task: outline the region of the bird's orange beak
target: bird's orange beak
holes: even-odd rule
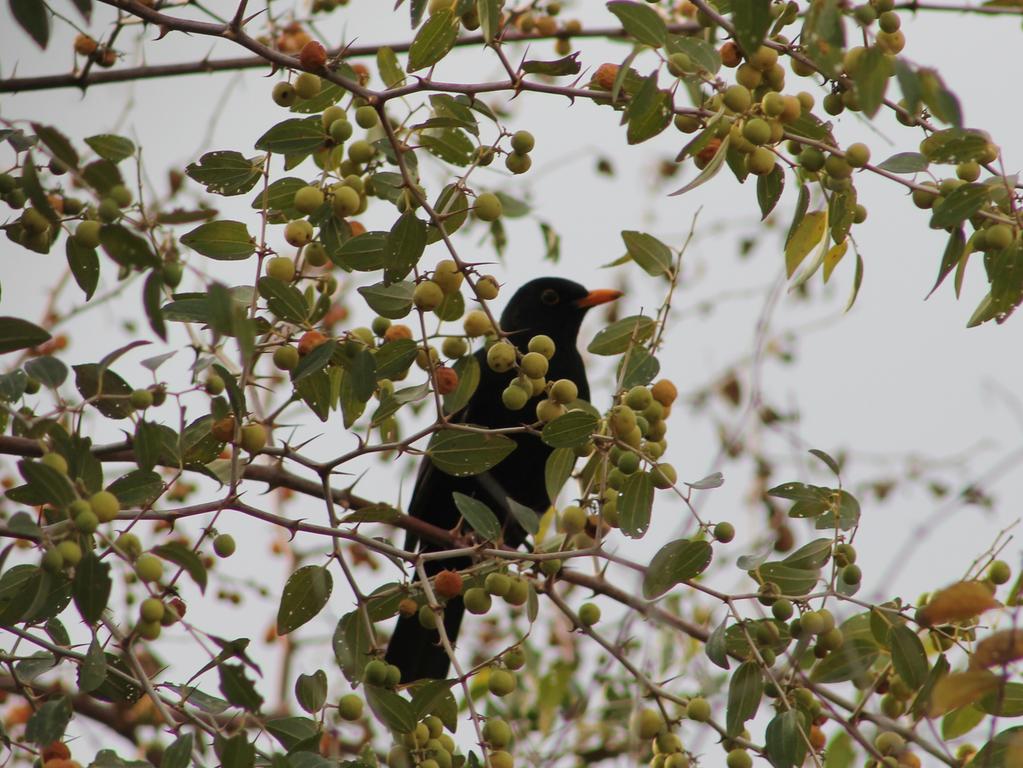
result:
[[[592,291],[586,296],[574,302],[575,306],[579,308],[589,308],[613,301],[624,295],[621,291],[610,289],[598,289]]]

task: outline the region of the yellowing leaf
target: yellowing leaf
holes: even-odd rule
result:
[[[841,260],[847,251],[848,245],[848,241],[844,241],[831,247],[824,258],[824,268],[823,277],[825,284],[829,280],[831,273]]]
[[[978,642],[970,659],[970,666],[975,669],[999,666],[1013,662],[1023,657],[1023,630],[1015,629],[1007,629],[995,633]]]
[[[787,243],[785,248],[786,270],[788,277],[792,277],[798,267],[813,248],[821,239],[826,231],[827,223],[827,214],[823,211],[815,211],[805,215]]]
[[[985,670],[972,670],[966,672],[949,674],[937,682],[932,693],[928,713],[930,717],[936,717],[952,710],[975,702],[985,694],[997,688],[1000,683],[1000,677]]]
[[[934,594],[929,602],[918,613],[917,618],[920,623],[926,626],[971,619],[990,609],[1000,605],[994,598],[989,588],[979,581],[963,581],[952,585]]]

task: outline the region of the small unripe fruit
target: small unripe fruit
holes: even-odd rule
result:
[[[379,659],[373,659],[366,664],[363,677],[364,682],[369,685],[382,686],[386,683],[388,674],[388,664]]]
[[[158,582],[163,577],[164,567],[162,561],[154,555],[145,553],[138,556],[135,562],[135,570],[138,577],[144,583]]]
[[[139,614],[141,621],[149,623],[160,622],[163,617],[165,611],[165,607],[162,601],[157,598],[151,597],[142,601],[139,608]]]
[[[467,611],[475,615],[483,615],[490,611],[492,604],[492,599],[490,594],[483,588],[475,587],[466,591],[463,599]]]
[[[1000,250],[1009,247],[1013,241],[1013,232],[1011,226],[1004,224],[994,224],[985,230],[985,245],[987,250]]]
[[[70,540],[61,541],[57,546],[57,551],[61,554],[64,565],[74,567],[81,561],[83,554],[80,546],[76,541]]]
[[[535,145],[535,140],[533,136],[529,131],[521,130],[513,134],[511,138],[511,145],[514,153],[524,155],[532,151]]]
[[[96,515],[90,511],[84,511],[75,516],[73,522],[76,529],[81,532],[87,534],[94,533],[98,527],[99,521]]]
[[[236,544],[234,538],[229,534],[218,534],[213,541],[213,549],[217,556],[221,558],[226,558],[231,556],[236,550]]]
[[[672,54],[668,57],[667,66],[669,73],[675,77],[681,78],[689,72],[694,71],[694,67],[691,57],[683,52],[677,52]]]
[[[656,488],[664,490],[672,487],[677,481],[677,473],[675,469],[671,464],[665,463],[658,463],[651,472],[651,477]]]
[[[634,387],[629,390],[624,399],[625,404],[634,410],[641,411],[645,410],[654,401],[653,396],[649,388],[640,385]]]
[[[430,630],[436,629],[438,623],[437,616],[433,609],[428,605],[423,604],[418,611],[418,621],[423,628]]]
[[[525,173],[531,168],[531,158],[527,155],[522,155],[513,153],[506,155],[505,166],[510,172],[517,175]]]
[[[444,299],[444,293],[439,285],[430,279],[417,284],[414,290],[413,297],[413,302],[416,307],[424,311],[431,311],[440,306]]]
[[[771,128],[767,121],[761,118],[753,118],[746,121],[742,129],[742,134],[745,139],[751,143],[758,146],[763,145],[769,142],[771,138]]]
[[[735,530],[734,525],[728,522],[719,522],[714,528],[713,535],[716,540],[722,543],[727,543],[733,540],[735,535]]]
[[[363,701],[357,694],[348,694],[340,698],[338,705],[338,714],[343,720],[351,722],[361,719],[363,712]]]
[[[450,259],[446,259],[439,262],[434,270],[433,280],[442,290],[445,295],[455,293],[459,291],[464,280],[464,276],[455,261]]]
[[[847,148],[845,158],[847,163],[854,168],[860,168],[866,165],[870,159],[870,150],[868,146],[862,143],[853,143]]]
[[[379,116],[375,108],[367,105],[367,106],[358,107],[355,112],[355,120],[357,125],[364,129],[369,129],[375,127],[379,121]]]
[[[335,185],[332,189],[332,198],[331,202],[334,213],[338,216],[344,218],[357,213],[361,205],[362,201],[357,191],[350,187],[343,185]]]
[[[44,551],[40,561],[40,568],[49,573],[56,573],[62,570],[64,566],[64,560],[63,556],[58,548],[51,548]]]
[[[502,391],[502,404],[509,410],[515,411],[524,408],[530,398],[530,393],[518,386],[511,384]]]
[[[348,156],[353,162],[359,165],[370,162],[377,152],[371,143],[365,140],[359,140],[351,144],[348,149]]]
[[[849,565],[841,570],[841,578],[844,583],[848,585],[855,585],[860,583],[862,579],[862,572],[859,566],[855,565]]]
[[[73,237],[81,246],[88,248],[96,248],[100,243],[101,222],[93,220],[86,220],[79,223],[76,229]]]
[[[510,343],[503,341],[499,341],[491,346],[487,351],[487,363],[492,370],[499,373],[507,372],[513,368],[515,364],[515,349]]]
[[[466,314],[463,320],[463,328],[467,336],[474,338],[485,335],[493,329],[489,318],[486,313],[481,310],[473,310]]]
[[[280,370],[289,371],[293,370],[297,367],[300,357],[297,349],[290,345],[284,345],[275,350],[272,357],[274,365]]]
[[[551,387],[549,395],[550,399],[557,403],[565,405],[575,402],[578,398],[578,387],[574,382],[568,379],[561,379],[553,383]]]
[[[565,414],[566,410],[564,406],[550,399],[540,400],[536,407],[536,415],[538,420],[544,424],[548,423]]]
[[[509,752],[501,750],[495,750],[490,753],[490,759],[492,768],[514,768],[514,758]]]
[[[528,352],[522,359],[520,363],[520,370],[527,376],[532,379],[542,378],[546,375],[548,368],[548,359],[543,355],[537,352]]]
[[[502,697],[506,696],[515,691],[517,685],[516,676],[507,670],[499,669],[495,669],[491,671],[488,681],[488,688],[491,693],[497,696]]]
[[[477,196],[475,207],[475,213],[482,221],[491,222],[500,218],[502,214],[502,204],[499,197],[495,194],[490,192],[484,192]]]
[[[442,343],[441,349],[442,353],[446,358],[453,359],[460,358],[467,354],[468,350],[468,346],[464,338],[458,337],[447,337]]]
[[[529,595],[529,584],[525,579],[519,578],[513,578],[508,591],[504,597],[505,601],[511,605],[518,606],[525,604]]]
[[[1005,561],[997,560],[991,563],[988,570],[988,579],[993,583],[997,585],[1005,584],[1010,580],[1012,572],[1010,567]]]
[[[538,353],[550,360],[555,353],[556,347],[554,341],[547,335],[540,334],[532,337],[529,341],[527,348],[530,353]]]
[[[303,219],[289,221],[285,227],[284,234],[285,240],[291,245],[297,247],[301,247],[311,242],[313,235],[313,227],[309,222]]]
[[[272,98],[277,105],[283,107],[289,107],[295,104],[298,98],[296,90],[292,84],[283,81],[276,84],[272,91]]]
[[[489,574],[484,581],[484,588],[490,594],[496,596],[506,596],[511,587],[512,580],[506,575],[502,573],[494,572]]]
[[[295,193],[293,204],[296,209],[303,214],[311,214],[317,211],[323,205],[325,197],[323,192],[319,187],[308,185],[298,189]]]
[[[132,391],[129,400],[132,407],[137,410],[144,410],[153,405],[154,398],[152,392],[147,389],[138,389]]]
[[[711,707],[708,701],[700,696],[690,699],[686,710],[686,714],[688,718],[698,722],[707,722],[711,716]]]
[[[108,491],[103,490],[92,495],[89,500],[89,506],[100,522],[109,522],[115,519],[120,510],[120,502],[114,494]]]
[[[488,719],[484,725],[482,731],[484,738],[490,746],[496,749],[502,749],[506,747],[511,743],[513,734],[511,729],[507,722],[500,718],[493,717]]]
[[[297,96],[302,99],[309,99],[313,98],[319,94],[322,83],[320,77],[311,73],[303,72],[295,79],[294,88]]]
[[[585,511],[578,506],[571,505],[564,508],[561,514],[561,527],[564,532],[571,535],[580,532],[584,530],[587,522],[587,517]]]
[[[580,607],[578,615],[581,623],[585,626],[592,626],[598,623],[601,617],[601,612],[600,607],[593,603],[586,603]]]
[[[726,759],[726,768],[753,768],[753,759],[745,749],[737,748],[728,752]]]
[[[255,423],[245,424],[241,429],[240,440],[240,446],[246,451],[250,453],[258,453],[267,444],[267,432],[263,425]]]
[[[346,118],[342,117],[333,121],[329,126],[328,131],[333,141],[338,145],[342,144],[350,138],[354,132],[354,128]]]
[[[142,639],[150,641],[155,640],[159,637],[162,629],[160,622],[139,622],[136,626],[135,630]]]
[[[66,460],[61,454],[54,452],[46,452],[40,459],[41,463],[63,475],[66,475],[68,471],[68,464]]]
[[[637,738],[646,741],[652,739],[661,731],[664,726],[664,722],[660,713],[656,710],[649,708],[644,708],[634,714],[631,723],[632,731]]]
[[[774,155],[771,151],[764,147],[758,147],[754,152],[747,156],[747,165],[749,172],[755,175],[762,176],[769,174],[775,169],[775,160]]]
[[[725,90],[722,101],[727,108],[737,113],[744,113],[749,109],[752,103],[752,97],[749,90],[742,85],[732,85]]]
[[[496,298],[499,294],[500,287],[496,279],[492,276],[484,276],[476,282],[476,292],[478,297],[482,300],[488,301]]]

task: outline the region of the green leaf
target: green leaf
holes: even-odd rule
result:
[[[784,188],[785,173],[777,164],[769,174],[758,176],[757,181],[757,200],[762,214],[761,220],[766,219],[776,206],[782,195]]]
[[[430,152],[446,162],[461,166],[468,165],[472,157],[474,145],[464,132],[456,128],[430,129],[432,130],[420,134],[420,144]]]
[[[222,662],[217,666],[220,680],[220,691],[228,702],[247,711],[258,712],[263,704],[263,698],[256,689],[254,684],[246,675],[242,664]],[[222,756],[223,765],[227,765]]]
[[[240,733],[230,738],[222,738],[217,740],[216,746],[221,768],[252,768],[255,764],[255,745],[248,742],[246,733]]]
[[[997,690],[989,692],[979,699],[975,704],[979,708],[986,713],[1000,717],[1017,717],[1023,715],[1023,683],[1007,682]]]
[[[552,77],[578,74],[581,69],[581,64],[578,59],[581,53],[577,51],[553,61],[541,61],[533,60],[522,62],[521,69],[525,74],[539,74]]]
[[[389,233],[378,231],[370,231],[345,241],[337,251],[331,257],[336,264],[346,270],[365,271],[374,271],[383,267],[387,250]]]
[[[17,317],[3,316],[0,320],[0,354],[37,346],[51,339],[51,334],[44,329],[26,320]]]
[[[725,670],[729,670],[730,664],[727,649],[727,616],[716,629],[709,635],[705,648],[705,652],[709,660],[717,666]]]
[[[968,219],[983,207],[988,200],[990,189],[986,184],[963,184],[954,190],[946,197],[934,206],[930,223],[931,229],[941,229],[955,226]]]
[[[392,88],[401,85],[406,78],[394,50],[387,46],[382,46],[377,51],[376,57],[378,69],[380,73],[382,81],[387,88]]]
[[[805,54],[829,77],[837,73],[846,47],[844,28],[844,16],[837,0],[822,0],[810,6],[804,17],[801,39]]]
[[[558,448],[551,453],[545,462],[545,487],[549,499],[553,504],[563,486],[570,476],[577,458],[573,450],[569,448]]]
[[[916,152],[902,152],[891,156],[882,162],[878,164],[878,168],[892,173],[903,174],[911,174],[926,171],[929,166],[929,162],[925,156]]]
[[[193,733],[184,733],[179,736],[164,749],[161,759],[160,768],[188,768],[191,763],[191,755],[193,747]]]
[[[959,227],[951,232],[944,251],[938,275],[934,285],[926,298],[935,292],[947,276],[960,262],[965,252],[966,244],[966,238],[963,228]]]
[[[207,585],[207,572],[202,560],[191,548],[179,542],[172,542],[154,547],[150,551],[159,557],[183,569],[200,588],[200,592],[204,593]]]
[[[332,638],[332,645],[335,657],[345,677],[351,682],[362,681],[365,666],[371,657],[372,643],[364,616],[359,610],[343,615],[339,620]]]
[[[408,370],[416,356],[419,348],[415,341],[408,339],[399,339],[384,344],[375,351],[376,368],[376,374],[379,379],[397,379]]]
[[[68,168],[77,168],[79,164],[79,155],[67,137],[57,129],[51,126],[33,122],[32,127],[39,139],[52,153],[55,158],[63,163]]]
[[[444,429],[434,433],[426,450],[426,454],[437,468],[448,474],[460,477],[480,474],[494,467],[510,454],[516,447],[515,441],[501,434],[488,434],[450,429]]]
[[[73,366],[76,378],[76,387],[81,395],[88,400],[107,418],[118,419],[128,418],[134,411],[127,399],[133,390],[120,376],[108,369],[104,370],[100,378],[100,366],[96,364],[82,364]]]
[[[387,237],[383,257],[388,281],[399,281],[404,279],[418,263],[425,249],[427,237],[426,224],[415,216],[414,212],[409,211],[397,219]]]
[[[929,162],[948,164],[954,164],[982,159],[987,152],[987,148],[990,142],[990,137],[986,132],[972,129],[951,128],[933,133],[921,142],[920,151]]]
[[[274,211],[285,213],[289,218],[297,218],[300,214],[294,207],[294,197],[297,190],[307,185],[305,180],[295,177],[284,177],[269,184],[265,189],[261,189],[253,199],[251,205],[252,209]]]
[[[456,41],[459,27],[458,20],[451,8],[445,8],[431,16],[418,31],[409,49],[408,71],[413,72],[432,66],[442,59],[451,49]]]
[[[719,171],[725,161],[730,140],[730,136],[726,136],[713,157],[694,179],[679,189],[669,193],[668,197],[681,195],[700,186],[715,176]],[[714,137],[715,130],[711,133],[712,129],[708,128],[704,134],[709,139]]]
[[[321,668],[312,674],[300,674],[296,680],[295,687],[296,698],[302,708],[307,712],[313,714],[321,710],[325,704],[328,688],[326,673]]]
[[[131,232],[119,224],[106,224],[101,227],[100,237],[101,245],[105,253],[113,260],[123,266],[146,268],[156,267],[160,265],[160,261],[153,252],[148,241],[144,238]]]
[[[297,288],[271,277],[265,276],[258,279],[257,288],[260,295],[266,300],[268,309],[276,316],[281,319],[296,324],[303,324],[309,316],[309,307],[303,295]]]
[[[65,381],[68,373],[68,368],[62,361],[51,356],[43,356],[26,361],[23,367],[26,373],[46,387],[56,389]]]
[[[657,73],[655,72],[644,80],[638,92],[634,94],[625,111],[625,118],[628,122],[627,131],[627,142],[631,145],[641,143],[659,134],[666,129],[671,120],[672,114],[671,96],[668,92],[659,90],[657,86]]]
[[[770,12],[770,0],[742,0],[732,4],[732,18],[736,40],[747,57],[753,54],[762,44],[772,20]]]
[[[241,222],[228,220],[215,220],[203,224],[180,237],[181,243],[203,255],[216,260],[242,260],[254,253],[256,248],[255,243],[245,224]]]
[[[106,679],[107,674],[106,657],[97,638],[93,636],[88,649],[78,671],[78,689],[84,693],[90,693],[100,686]]]
[[[742,730],[746,721],[754,717],[758,709],[763,693],[763,676],[759,667],[754,661],[747,661],[739,665],[733,674],[729,684],[726,714],[726,731],[729,736],[737,736]]]
[[[645,533],[649,525],[654,493],[653,481],[647,472],[636,472],[627,477],[622,487],[618,505],[621,531],[631,538],[641,538]]]
[[[41,503],[48,503],[60,507],[65,507],[75,500],[76,495],[67,475],[39,461],[25,459],[18,463],[20,472]]]
[[[411,311],[412,303],[412,296],[415,288],[414,284],[408,281],[399,281],[389,285],[382,282],[368,286],[364,286],[357,289],[371,309],[380,315],[392,319],[400,319],[404,317]]]
[[[14,624],[23,620],[31,607],[38,589],[42,573],[41,569],[33,565],[22,564],[6,570],[0,578],[0,624]]]
[[[166,342],[166,328],[160,304],[163,293],[163,280],[161,275],[158,271],[154,270],[148,274],[143,286],[142,299],[142,305],[151,329],[160,338]]]
[[[929,669],[926,652],[920,639],[913,630],[903,624],[892,626],[889,634],[888,641],[891,648],[892,661],[896,671],[912,690],[918,690],[926,680]]]
[[[33,713],[26,724],[24,737],[28,742],[43,746],[48,745],[61,740],[71,719],[73,710],[70,696],[59,696],[44,703]]]
[[[562,415],[544,426],[541,435],[543,442],[555,448],[572,448],[585,445],[596,428],[600,419],[594,414],[581,410],[577,410]]]
[[[292,382],[296,383],[318,371],[322,370],[331,360],[337,348],[336,340],[331,339],[317,347],[300,359],[298,364],[291,374]]]
[[[189,177],[203,185],[208,193],[224,196],[233,196],[243,194],[251,190],[260,179],[262,174],[261,158],[249,160],[237,151],[216,151],[207,153],[201,156],[198,163],[188,164],[185,172]]]
[[[461,515],[473,529],[487,540],[492,541],[498,541],[501,537],[501,525],[497,518],[487,505],[479,500],[458,492],[453,492],[452,496],[456,507]]]
[[[107,489],[117,497],[123,507],[147,507],[157,500],[164,490],[164,482],[160,475],[152,471],[138,469],[129,472],[112,482]]]
[[[607,3],[607,9],[618,18],[627,33],[638,41],[655,48],[661,47],[664,43],[667,35],[667,28],[661,16],[651,7],[642,3],[625,0],[613,0]]]
[[[255,145],[256,149],[286,155],[306,155],[321,147],[328,138],[324,131],[320,117],[316,116],[311,118],[293,118],[285,120],[273,126],[258,139]]]
[[[781,562],[788,566],[796,569],[811,570],[816,570],[820,568],[830,559],[833,542],[831,538],[821,538],[809,542],[785,557]]]
[[[488,45],[492,44],[499,29],[501,20],[500,5],[499,0],[477,0],[477,13],[484,40]]]
[[[621,386],[626,390],[638,385],[647,385],[656,377],[660,370],[660,362],[644,348],[636,346],[632,348],[628,355],[624,355],[619,364],[616,375],[621,382]]]
[[[644,316],[637,315],[624,318],[612,323],[599,331],[587,347],[588,351],[593,354],[606,356],[620,354],[626,352],[633,343],[639,344],[651,337],[656,327],[655,321],[651,318]]]
[[[883,103],[885,94],[889,80],[893,73],[892,66],[889,60],[889,55],[875,45],[866,48],[861,56],[853,79],[856,86],[856,93],[861,111],[869,117],[874,117]]]
[[[846,682],[865,675],[880,655],[880,649],[872,640],[856,637],[845,641],[841,647],[816,664],[811,671],[810,678],[815,683],[829,683]]]
[[[311,746],[314,741],[318,744],[318,738],[321,732],[321,728],[317,721],[307,717],[294,716],[274,718],[266,723],[266,729],[286,749],[292,752],[293,757],[307,756],[323,760],[302,748],[304,744]],[[300,766],[289,759],[290,768],[299,768]],[[334,764],[324,760],[325,768]],[[311,768],[309,764],[302,763],[301,768]]]
[[[415,730],[417,723],[416,715],[411,703],[394,692],[377,686],[367,685],[365,691],[367,702],[378,720],[387,727],[400,733],[409,733]]]
[[[806,742],[803,734],[808,732],[804,714],[796,708],[778,713],[768,724],[765,731],[765,744],[768,758],[774,768],[794,768],[803,764],[806,751]]]
[[[449,414],[456,413],[466,406],[479,385],[481,374],[479,362],[474,355],[467,355],[456,361],[453,368],[458,376],[458,383],[455,390],[443,396],[444,411]]]
[[[975,728],[985,717],[985,713],[973,705],[967,705],[958,708],[946,714],[941,720],[941,734],[943,739],[950,740],[959,738]]]
[[[67,237],[65,248],[67,262],[75,281],[85,294],[86,301],[92,297],[98,285],[100,270],[99,259],[96,250],[81,245],[72,237]]]
[[[304,566],[293,573],[285,584],[280,603],[276,622],[278,635],[288,634],[301,626],[316,616],[326,604],[332,590],[332,579],[329,571],[319,566]]]
[[[112,162],[117,163],[135,154],[135,145],[130,139],[111,134],[100,134],[84,139],[86,143],[101,157]]]
[[[933,116],[941,121],[961,128],[963,122],[961,109],[958,99],[946,86],[937,72],[932,69],[919,69],[919,76],[920,94],[923,101],[930,110]]]
[[[816,569],[812,570],[793,567],[784,563],[765,563],[755,570],[750,572],[751,577],[761,582],[775,582],[781,589],[782,594],[789,596],[802,596],[808,594],[818,582],[819,575]]]
[[[710,564],[713,554],[711,545],[705,541],[683,539],[667,543],[656,553],[648,566],[643,583],[643,597],[648,600],[656,599],[678,584],[694,577],[703,572]]]
[[[109,563],[103,562],[93,552],[87,552],[76,567],[72,587],[73,600],[85,624],[93,625],[99,620],[107,606],[112,586]]]
[[[655,237],[645,233],[634,231],[622,231],[621,235],[630,257],[643,269],[652,276],[670,276],[672,272],[672,253],[670,249]]]
[[[44,50],[47,46],[50,34],[50,12],[44,0],[9,0],[10,8],[12,15],[25,32]]]
[[[529,534],[534,535],[538,533],[540,521],[536,511],[518,502],[509,496],[505,500],[508,511],[516,522]]]
[[[808,254],[823,238],[827,228],[827,214],[823,211],[815,211],[805,215],[792,233],[785,247],[786,273],[790,279]]]

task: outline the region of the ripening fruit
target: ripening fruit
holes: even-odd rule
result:
[[[482,221],[491,222],[500,218],[502,214],[502,204],[499,197],[495,194],[491,192],[483,192],[477,196],[474,210],[476,214]]]
[[[480,278],[476,284],[476,294],[482,300],[488,301],[496,298],[499,294],[500,285],[495,277],[487,275]]]
[[[435,576],[435,581],[434,588],[437,594],[444,598],[449,599],[461,594],[463,585],[463,580],[461,576],[457,571],[449,570],[444,570]]]
[[[535,140],[533,136],[529,131],[521,130],[514,133],[511,138],[511,146],[514,153],[521,155],[525,155],[532,151],[535,145]]]
[[[722,99],[722,103],[729,109],[737,113],[744,113],[749,109],[752,103],[752,97],[749,89],[742,85],[732,85],[727,88],[724,93]]]
[[[379,121],[379,115],[374,107],[367,105],[356,108],[355,114],[355,121],[362,129],[369,129],[375,127]]]
[[[1000,250],[1008,247],[1012,244],[1013,238],[1013,232],[1011,226],[1004,224],[994,224],[985,230],[985,245],[988,250]]]
[[[320,42],[313,40],[309,40],[303,47],[299,53],[299,60],[303,67],[310,70],[318,70],[325,66],[327,58],[327,53],[325,48]]]
[[[511,584],[507,593],[504,598],[507,603],[514,606],[521,606],[527,601],[529,594],[529,585],[528,581],[522,578],[515,578],[511,580]]]
[[[694,70],[693,62],[690,56],[682,52],[677,52],[672,54],[668,57],[667,66],[669,73],[675,77],[681,78],[687,73]]]
[[[360,720],[363,714],[363,701],[357,694],[348,694],[340,698],[338,705],[338,713],[341,719],[350,722]]]
[[[298,97],[302,99],[310,99],[318,95],[322,85],[320,77],[311,73],[303,72],[295,79],[294,86],[295,91]]]
[[[257,453],[267,444],[267,432],[263,425],[256,423],[250,423],[242,426],[241,431],[239,445],[246,451],[250,453]]]
[[[290,257],[278,256],[268,260],[266,264],[265,271],[267,276],[285,283],[290,283],[294,278],[296,270],[293,260]]]
[[[81,561],[83,554],[81,547],[76,541],[70,540],[66,540],[61,542],[56,546],[62,557],[63,563],[67,566],[75,567]]]
[[[441,350],[442,354],[447,358],[452,359],[460,358],[467,354],[468,350],[468,345],[463,337],[446,337],[442,343]]]
[[[542,354],[538,352],[529,352],[523,356],[520,365],[520,370],[528,377],[532,379],[542,378],[546,375],[548,368],[548,359]]]
[[[511,728],[505,720],[497,717],[492,717],[487,720],[482,729],[483,737],[490,746],[496,749],[502,749],[506,747],[511,743],[513,735]]]
[[[488,683],[488,690],[493,694],[500,697],[507,696],[516,690],[517,682],[515,675],[508,671],[503,669],[495,669],[490,672]]]
[[[299,341],[297,350],[300,356],[305,356],[329,340],[321,331],[311,330],[303,334]]]
[[[63,569],[64,565],[64,559],[59,549],[55,548],[44,550],[40,563],[40,568],[49,573],[56,573]]]
[[[76,529],[81,532],[87,534],[94,533],[98,527],[99,521],[96,515],[90,511],[84,511],[75,516],[73,522]]]
[[[438,262],[434,270],[433,281],[439,285],[445,295],[451,294],[457,292],[460,288],[464,280],[464,276],[458,267],[457,263],[451,259],[446,259]]]
[[[584,510],[578,506],[574,505],[570,505],[565,507],[561,514],[561,529],[568,534],[575,534],[585,530],[587,520],[587,516]]]
[[[444,293],[439,285],[434,280],[426,280],[417,284],[414,290],[413,297],[413,302],[418,309],[425,311],[431,311],[440,306],[444,299]]]
[[[482,615],[487,613],[491,609],[492,603],[491,595],[484,588],[474,587],[466,591],[463,598],[466,610],[475,615]]]
[[[333,121],[329,126],[328,130],[333,141],[338,145],[342,144],[350,138],[354,134],[354,129],[350,122],[344,116]]]
[[[366,684],[378,686],[382,686],[386,683],[388,673],[387,664],[383,661],[379,659],[373,659],[366,664],[363,680]]]
[[[578,615],[581,623],[585,626],[592,626],[598,623],[601,617],[601,610],[595,603],[585,603],[580,607]]]
[[[523,155],[512,153],[505,156],[505,165],[508,170],[517,175],[525,173],[530,169],[532,160],[528,155]]]
[[[726,759],[726,768],[752,768],[753,764],[752,758],[746,750],[740,748],[736,748],[728,752]]]
[[[217,556],[221,558],[228,558],[236,551],[236,543],[233,537],[229,534],[218,534],[213,541],[213,549]]]
[[[142,601],[139,608],[139,614],[141,621],[149,623],[160,622],[165,612],[165,607],[162,601],[157,598],[151,597]]]
[[[272,98],[277,105],[283,107],[290,107],[296,103],[298,96],[295,87],[290,83],[282,81],[276,84],[272,91]]]
[[[135,570],[138,577],[144,583],[158,582],[162,578],[164,569],[162,561],[154,555],[146,553],[139,555],[135,562]]]
[[[285,227],[284,234],[285,239],[291,246],[300,247],[307,245],[313,239],[313,226],[306,220],[300,219],[290,221]]]
[[[354,189],[345,185],[335,185],[332,189],[332,207],[336,215],[343,218],[355,214],[361,206],[362,200],[358,192]]]
[[[47,452],[40,458],[40,462],[61,474],[66,475],[68,471],[68,464],[66,460],[61,454],[54,452]]]
[[[576,384],[568,379],[560,379],[552,384],[549,394],[550,399],[557,403],[565,405],[575,402],[578,398],[578,388]]]
[[[727,543],[733,540],[735,535],[735,530],[734,525],[728,522],[720,522],[713,528],[713,535],[716,540],[722,543]]]
[[[651,477],[655,488],[664,490],[672,487],[677,481],[677,473],[675,469],[671,464],[665,463],[658,463],[651,471]]]
[[[997,585],[1005,584],[1010,580],[1012,572],[1010,567],[1005,561],[997,560],[990,564],[987,577],[993,583]]]
[[[657,710],[650,708],[644,708],[635,713],[632,718],[631,725],[632,731],[637,738],[644,741],[652,739],[661,731],[664,726],[664,722],[661,715]]]
[[[637,423],[635,410],[626,405],[618,405],[613,408],[610,414],[609,420],[609,424],[612,430],[616,435],[623,436],[629,433],[635,428]]]
[[[771,140],[771,128],[767,121],[761,118],[752,118],[744,123],[742,130],[742,136],[751,143],[758,146],[766,144]]]
[[[515,384],[511,384],[502,391],[502,404],[509,410],[520,410],[525,407],[530,397],[530,393]]]
[[[764,147],[758,147],[755,151],[747,156],[747,166],[750,173],[760,176],[766,175],[770,173],[774,170],[775,164],[774,154],[768,149]]]
[[[90,496],[89,503],[93,512],[101,522],[109,522],[115,519],[120,509],[120,502],[114,494],[108,491],[102,490]]]
[[[512,584],[512,579],[504,573],[494,572],[487,575],[484,581],[484,588],[489,594],[502,597],[508,594]]]
[[[439,363],[439,355],[437,351],[432,345],[425,349],[421,348],[418,349],[415,360],[417,367],[425,371],[429,369],[431,365],[436,367]]]
[[[507,372],[514,367],[516,358],[515,349],[513,345],[505,341],[499,341],[492,345],[487,351],[487,363],[492,370],[499,373]]]
[[[359,164],[368,163],[375,155],[375,150],[372,144],[365,140],[359,140],[351,144],[348,149],[348,155],[352,162]]]
[[[564,406],[550,399],[544,399],[539,402],[536,407],[536,415],[538,420],[544,424],[548,423],[565,414],[566,410]]]
[[[86,220],[79,223],[73,236],[77,243],[87,248],[96,248],[100,243],[100,239],[101,223],[94,220]]]
[[[317,211],[324,203],[324,193],[318,186],[307,185],[300,188],[295,192],[293,204],[296,209],[303,214],[311,214]]]

